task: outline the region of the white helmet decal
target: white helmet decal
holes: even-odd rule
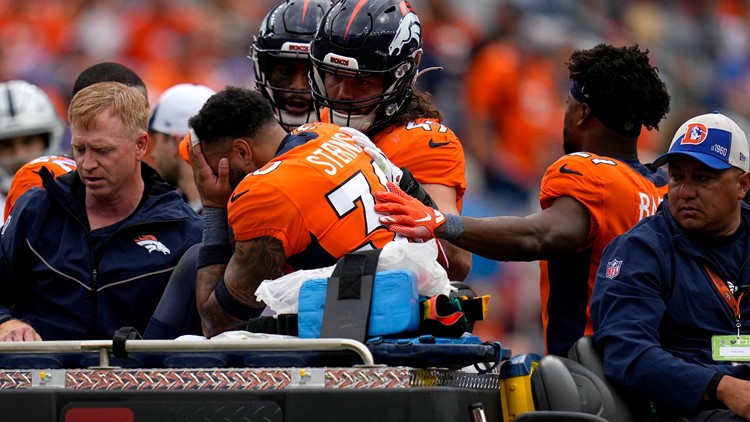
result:
[[[395,55],[400,54],[402,49],[409,44],[413,39],[419,46],[421,39],[421,26],[418,18],[415,13],[407,13],[399,23],[399,27],[391,43],[388,48],[389,55]]]

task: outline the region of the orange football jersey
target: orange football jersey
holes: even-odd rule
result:
[[[642,219],[654,213],[667,191],[667,177],[664,169],[655,174],[641,164],[639,172],[625,162],[589,153],[578,152],[562,157],[548,168],[542,180],[540,197],[541,209],[547,209],[556,198],[566,196],[575,199],[587,208],[590,218],[590,229],[586,241],[575,253],[541,262],[541,290],[542,316],[548,353],[567,354],[568,349],[580,336],[593,334],[590,316],[589,303],[603,249],[615,237],[625,232]]]
[[[7,220],[16,202],[21,195],[33,187],[42,187],[42,182],[39,173],[42,167],[47,167],[50,172],[56,177],[74,170],[76,170],[76,164],[74,160],[65,156],[52,155],[39,157],[27,163],[18,170],[14,176],[8,193],[5,202],[4,217],[3,221]]]
[[[417,119],[405,125],[393,125],[382,130],[373,137],[373,141],[394,164],[408,169],[417,181],[423,184],[439,184],[455,188],[457,197],[457,207],[460,212],[462,208],[462,201],[466,188],[464,151],[461,143],[453,131],[436,120],[432,119]],[[321,112],[321,121],[329,121],[329,110],[325,107]]]
[[[385,190],[385,175],[373,165],[371,158],[334,124],[314,123],[301,126],[288,136],[296,137],[300,134],[312,139],[278,155],[263,167],[244,178],[234,191],[228,204],[228,221],[238,242],[265,236],[275,237],[282,242],[289,266],[294,269],[318,268],[334,264],[344,254],[360,249],[380,248],[393,239],[395,235],[380,224],[374,206],[373,191]]]

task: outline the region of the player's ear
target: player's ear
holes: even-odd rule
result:
[[[739,182],[738,187],[739,191],[738,192],[739,199],[744,199],[747,194],[750,187],[750,172],[744,172],[739,176],[738,181]]]
[[[588,118],[591,114],[591,107],[586,103],[581,103],[581,107],[579,108],[578,119],[579,123],[582,122]]]
[[[248,141],[243,138],[237,138],[232,141],[232,153],[236,155],[241,160],[245,162],[252,162],[253,152]]]
[[[136,149],[136,153],[139,160],[143,160],[146,154],[148,145],[150,141],[150,138],[147,132],[144,131],[139,134],[135,141]]]

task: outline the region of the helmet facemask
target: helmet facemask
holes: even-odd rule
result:
[[[282,78],[288,78],[287,86],[291,86],[294,76],[282,76],[287,74],[296,72],[296,66],[295,61],[303,61],[309,73],[310,64],[307,52],[309,47],[306,43],[304,46],[304,53],[297,52],[270,50],[261,50],[255,43],[250,49],[250,57],[254,64],[256,79],[256,86],[271,103],[279,123],[287,129],[291,130],[303,124],[315,120],[315,110],[310,92],[309,84],[303,89],[295,89],[283,87],[278,84],[274,84],[274,78],[273,73],[275,69],[281,69]],[[302,110],[299,112],[293,112],[287,109],[290,107]],[[302,46],[293,43],[286,43],[295,45],[299,50]]]
[[[382,0],[375,2],[364,2],[353,0],[339,0],[326,12],[311,44],[310,51],[313,67],[310,77],[314,100],[320,112],[323,108],[328,108],[332,118],[340,120],[333,123],[351,125],[359,130],[368,132],[370,136],[392,123],[407,104],[411,96],[422,52],[421,25],[418,17],[406,0]],[[357,90],[352,88],[353,93],[346,92],[350,87],[342,86],[334,92],[332,84],[326,87],[326,75],[347,76],[358,78],[380,75],[384,81],[382,91],[376,96],[371,96],[371,91],[364,89],[364,93],[372,98],[352,100]],[[362,106],[376,104],[365,111]],[[350,98],[341,98],[348,94]]]
[[[309,47],[322,17],[331,4],[330,0],[307,0],[303,2],[292,0],[288,0],[278,4],[263,19],[258,33],[254,35],[248,58],[252,60],[255,73],[256,87],[271,103],[279,123],[287,129],[291,130],[303,124],[316,120],[307,75],[309,71]],[[304,69],[302,73],[305,81],[304,88],[297,82],[296,75],[304,60]]]
[[[375,132],[387,126],[398,112],[410,98],[420,56],[422,50],[417,50],[409,60],[397,64],[394,68],[383,71],[375,71],[355,70],[335,65],[331,62],[344,62],[357,64],[353,58],[341,58],[331,54],[327,55],[323,62],[312,57],[313,65],[311,73],[311,83],[314,101],[319,111],[324,107],[328,108],[331,122],[338,125],[352,127],[361,131]],[[353,99],[336,99],[326,90],[325,79],[327,74],[334,77],[365,78],[378,75],[383,76],[383,88],[380,93],[363,98]]]

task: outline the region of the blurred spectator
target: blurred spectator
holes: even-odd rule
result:
[[[549,57],[535,51],[519,39],[520,10],[512,5],[500,9],[497,35],[473,57],[466,76],[467,107],[465,117],[465,133],[463,140],[467,150],[482,169],[486,179],[486,188],[499,197],[511,213],[525,209],[544,171],[561,153],[559,141],[563,111],[556,83],[556,67]]]
[[[194,182],[192,168],[180,155],[179,148],[179,143],[189,132],[188,119],[198,113],[205,102],[215,91],[203,85],[191,84],[179,84],[170,88],[163,93],[154,107],[148,126],[149,142],[152,146],[151,153],[155,168],[166,182],[176,187],[193,210],[198,211],[202,209],[201,200]]]
[[[452,0],[425,0],[423,7],[417,7],[423,31],[423,52],[420,69],[433,69],[437,71],[425,71],[418,78],[419,88],[433,94],[434,100],[444,115],[444,123],[450,126],[455,132],[460,133],[463,122],[461,102],[455,100],[460,97],[464,78],[472,51],[483,39],[483,29],[475,17],[467,15],[465,8],[459,12],[452,7]]]

